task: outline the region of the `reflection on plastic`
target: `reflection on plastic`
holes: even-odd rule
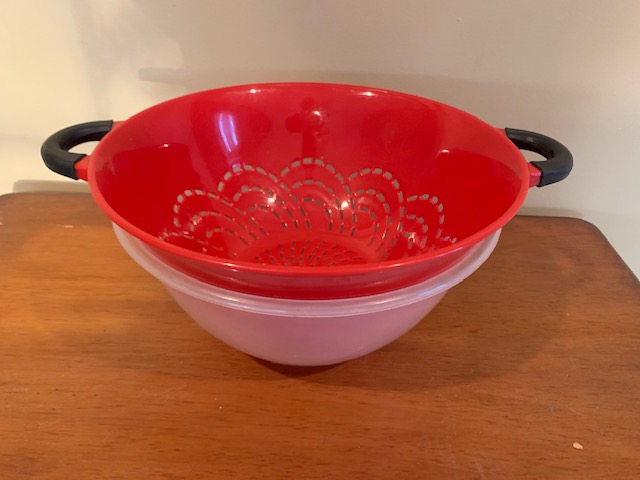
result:
[[[228,112],[219,112],[214,115],[217,127],[215,131],[224,147],[228,153],[233,153],[237,148],[239,144],[236,125],[233,115]]]

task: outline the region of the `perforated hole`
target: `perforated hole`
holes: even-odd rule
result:
[[[322,248],[316,243],[279,243],[284,250],[274,247],[250,258],[260,263],[299,265],[319,264],[326,265],[354,263],[413,255],[458,242],[458,238],[445,229],[445,208],[438,196],[422,192],[403,192],[401,183],[391,172],[376,166],[366,167],[354,172],[341,172],[324,159],[304,158],[295,160],[277,174],[259,166],[240,163],[232,165],[210,193],[200,186],[177,193],[171,224],[158,236],[166,241],[193,249],[226,257],[242,257],[245,250],[254,252],[257,246],[266,243],[273,234],[299,234],[306,230],[308,234],[336,236],[335,246],[342,249],[337,254],[332,242]],[[339,247],[342,235],[350,240],[350,245],[361,245],[362,253],[353,252],[351,248]]]
[[[276,265],[295,265],[304,266],[317,265],[328,266],[341,265],[349,263],[365,263],[365,257],[347,247],[342,246],[338,244],[331,244],[324,241],[314,241],[308,240],[303,242],[299,241],[293,241],[289,243],[280,243],[274,247],[267,248],[262,252],[254,257],[254,261],[260,263],[268,263]]]

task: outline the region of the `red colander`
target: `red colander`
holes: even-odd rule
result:
[[[147,249],[171,266],[208,283],[241,292],[267,296],[306,299],[344,298],[375,294],[411,285],[445,270],[461,258],[469,248],[498,230],[516,214],[530,186],[543,186],[566,178],[572,167],[572,155],[563,145],[545,135],[519,130],[494,128],[464,111],[427,99],[392,91],[358,86],[310,83],[281,83],[238,86],[201,92],[161,103],[121,122],[93,122],[69,127],[49,137],[41,149],[47,167],[70,178],[87,180],[97,203],[113,222],[145,243]],[[70,149],[84,142],[100,140],[91,155],[69,153]],[[527,163],[519,148],[540,153],[547,160]]]

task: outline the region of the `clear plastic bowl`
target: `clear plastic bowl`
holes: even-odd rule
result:
[[[124,250],[144,269],[160,281],[179,305],[202,327],[223,342],[249,355],[275,363],[303,366],[315,366],[335,364],[366,355],[394,341],[419,323],[440,301],[449,290],[477,270],[488,258],[497,244],[501,229],[469,249],[460,261],[442,273],[423,282],[404,288],[370,296],[322,300],[301,300],[266,297],[236,292],[207,284],[181,272],[165,263],[145,248],[142,242],[114,224],[115,233]]]

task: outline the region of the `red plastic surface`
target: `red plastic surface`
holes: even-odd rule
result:
[[[330,84],[288,83],[240,86],[197,93],[160,104],[119,123],[96,147],[88,162],[88,178],[96,201],[115,223],[142,240],[169,264],[202,280],[230,289],[251,293],[292,298],[335,298],[371,294],[406,286],[434,275],[454,263],[469,247],[502,227],[517,212],[530,185],[531,172],[522,154],[501,131],[460,110],[419,97],[373,88]]]
[[[535,166],[529,163],[527,166],[528,166],[530,175],[529,187],[533,187],[539,185],[542,178],[542,173],[540,169],[539,169]]]
[[[78,179],[84,180],[88,180],[88,171],[90,160],[90,156],[85,156],[76,162],[74,166]]]

